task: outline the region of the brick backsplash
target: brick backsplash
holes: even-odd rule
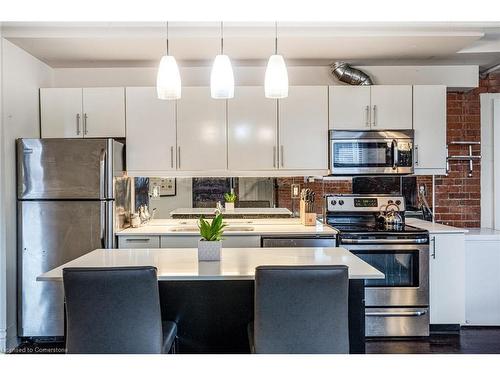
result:
[[[480,202],[480,161],[474,162],[474,168],[472,177],[468,177],[468,162],[460,161],[455,161],[450,164],[450,173],[446,176],[435,176],[435,218],[437,222],[459,227],[479,227],[481,211]],[[468,92],[447,92],[447,141],[481,141],[480,110],[479,93],[500,93],[500,73],[492,73],[485,79],[481,79],[479,87]],[[323,207],[322,195],[330,193],[352,193],[352,185],[350,180],[344,180],[305,182],[303,178],[278,178],[277,199],[278,205],[298,211],[298,201],[291,201],[290,183],[299,183],[302,188],[308,187],[314,190],[317,196],[315,207],[317,213],[322,213]],[[428,202],[432,206],[432,176],[417,176],[417,185],[425,184],[427,190]],[[467,146],[450,146],[449,155],[468,154]],[[474,146],[473,149],[476,154],[480,154],[480,146]]]

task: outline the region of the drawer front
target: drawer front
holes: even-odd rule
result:
[[[429,336],[429,309],[416,307],[414,308],[366,308],[366,316],[365,320],[367,337],[398,337],[421,336]]]
[[[118,241],[118,247],[123,249],[128,248],[160,248],[160,236],[119,236]]]

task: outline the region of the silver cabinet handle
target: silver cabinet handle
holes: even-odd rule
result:
[[[428,242],[425,238],[409,239],[345,239],[341,238],[340,243],[343,244],[424,244]],[[351,250],[354,251],[356,250]]]
[[[418,316],[422,316],[426,314],[426,310],[422,310],[420,311],[412,311],[392,312],[367,312],[366,311],[365,316],[370,316],[389,317],[397,317]]]
[[[284,167],[284,147],[285,146],[281,145],[281,154],[280,158],[281,162],[281,167]]]
[[[273,146],[273,167],[276,168],[276,146]]]
[[[125,238],[126,242],[149,242],[150,240],[150,238]]]
[[[373,126],[376,126],[376,112],[377,108],[376,105],[373,105],[373,123],[372,121]]]
[[[366,119],[365,121],[366,127],[370,127],[370,107],[368,104],[365,108],[365,113]]]
[[[84,135],[87,135],[88,133],[87,127],[87,123],[88,115],[85,113],[83,117],[83,131]]]
[[[181,167],[181,148],[182,147],[178,146],[178,152],[177,163],[179,170]]]
[[[80,135],[80,114],[78,114],[80,113],[76,114],[76,134],[79,135]]]
[[[436,259],[436,239],[434,235],[430,240],[432,243],[432,250],[431,257],[434,259]]]
[[[418,145],[415,145],[415,165],[418,165],[419,163],[418,151],[419,149]]]
[[[172,145],[170,149],[171,163],[171,167],[173,170],[174,166],[174,159],[173,161],[174,153],[173,155],[174,151],[174,147]]]

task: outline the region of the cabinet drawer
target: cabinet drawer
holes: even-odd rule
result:
[[[160,236],[119,236],[118,241],[118,247],[121,248],[160,248]]]

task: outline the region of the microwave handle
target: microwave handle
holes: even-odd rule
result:
[[[398,147],[398,143],[396,139],[395,138],[392,142],[392,167],[394,170],[397,169],[399,161]]]

